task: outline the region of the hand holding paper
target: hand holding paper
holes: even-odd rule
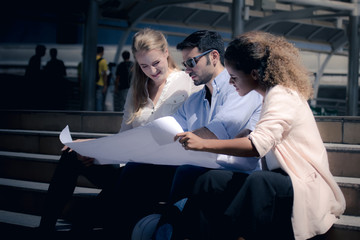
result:
[[[68,126],[64,128],[60,135],[60,139],[63,144],[69,147],[81,155],[95,158],[96,164],[116,164],[125,163],[131,161],[137,162],[170,165],[192,164],[218,168],[220,166],[215,163],[216,159],[216,155],[205,153],[199,153],[194,155],[190,152],[184,150],[178,142],[174,142],[174,136],[183,130],[173,117],[163,117],[152,122],[144,126],[133,129],[106,137],[84,142],[74,142],[72,140]]]
[[[175,135],[183,131],[181,127],[173,117],[164,117],[153,121],[146,125],[119,133],[110,136],[83,142],[73,142],[71,136],[68,125],[60,134],[60,141],[65,145],[69,147],[81,155],[90,157],[95,159],[95,164],[117,164],[129,162],[135,162],[164,165],[181,165],[188,164],[211,168],[224,168],[217,163],[217,154],[196,151],[184,150],[181,144],[174,140]]]

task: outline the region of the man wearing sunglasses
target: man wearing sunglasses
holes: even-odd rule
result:
[[[204,138],[211,138],[228,139],[233,138],[244,129],[254,129],[260,115],[262,97],[256,92],[250,93],[241,98],[233,86],[229,84],[230,77],[224,66],[224,43],[222,37],[216,32],[203,30],[193,33],[182,42],[177,45],[183,56],[185,70],[193,80],[196,85],[204,85],[204,88],[192,94],[173,116],[182,127],[184,131],[191,131]],[[112,199],[114,203],[111,213],[117,221],[112,223],[111,231],[117,231],[117,238],[121,232],[129,237],[131,227],[141,214],[149,213],[148,209],[154,209],[154,203],[150,201],[148,196],[161,186],[170,190],[175,166],[157,165],[137,163],[132,163],[122,175],[119,181],[117,194]],[[181,182],[183,191],[176,191],[176,193],[185,192],[192,188],[193,179],[209,169],[189,166],[189,169]],[[172,176],[166,178],[171,181],[154,182],[159,177],[153,174]],[[124,208],[114,211],[117,206],[126,206],[126,211],[132,213],[131,221],[124,212]],[[179,197],[171,195],[171,202]],[[121,231],[118,229],[122,226]]]
[[[222,37],[216,32],[204,30],[200,30],[190,35],[177,45],[177,49],[181,51],[183,60],[182,64],[189,75],[197,86],[204,85],[203,89],[191,95],[178,110],[173,116],[182,127],[184,131],[191,131],[202,138],[225,139],[229,139],[237,137],[239,133],[246,130],[253,130],[259,118],[261,109],[262,97],[254,91],[243,97],[240,97],[236,90],[229,82],[230,76],[224,66],[224,43]],[[168,203],[168,208],[161,218],[155,235],[160,236],[165,232],[169,232],[168,223],[173,223],[178,222],[179,216],[178,203],[190,196],[196,179],[203,174],[211,169],[195,166],[185,165],[179,166],[176,170]],[[233,177],[234,179],[238,176],[233,172],[246,172],[246,174],[258,169],[259,165],[254,165],[249,169],[245,170],[247,163],[238,164],[229,160],[223,165]],[[177,235],[178,229],[183,227],[176,224],[175,225],[174,233],[175,239],[184,239],[182,235]],[[220,202],[218,206],[214,211],[221,211]],[[182,145],[186,150],[186,141]]]
[[[224,139],[234,138],[240,131],[246,128],[250,130],[254,128],[260,113],[262,97],[254,91],[244,97],[240,97],[233,86],[229,84],[230,76],[224,66],[224,43],[222,37],[216,32],[204,30],[200,30],[190,35],[177,45],[177,49],[181,51],[183,59],[182,63],[185,68],[185,72],[191,77],[195,85],[204,85],[203,89],[191,95],[173,116],[182,127],[184,131],[192,131],[196,134],[202,137]]]

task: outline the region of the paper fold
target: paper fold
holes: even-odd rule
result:
[[[223,168],[216,162],[217,154],[185,150],[179,143],[174,141],[174,136],[178,133],[183,131],[181,127],[174,118],[168,116],[153,121],[147,125],[129,130],[109,136],[83,142],[77,142],[72,140],[71,134],[68,125],[64,128],[59,137],[61,142],[81,155],[89,157],[95,158],[95,163],[100,164],[119,164],[129,162],[136,162],[165,165],[179,165],[188,164],[211,168]]]

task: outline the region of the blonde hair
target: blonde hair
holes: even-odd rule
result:
[[[164,35],[159,31],[154,30],[149,28],[145,28],[137,32],[134,36],[132,42],[132,53],[134,57],[136,53],[144,51],[147,52],[153,50],[159,50],[165,53],[168,49],[168,44],[166,39]],[[133,112],[130,118],[126,123],[129,124],[140,114],[143,107],[147,104],[148,98],[148,94],[146,88],[146,83],[149,78],[145,75],[137,61],[135,61],[134,67],[133,71],[134,71],[132,82],[133,94]],[[167,60],[168,60],[168,65],[170,69],[176,69],[177,67],[174,61],[169,52]]]
[[[312,97],[313,91],[309,73],[301,61],[299,51],[294,45],[288,42],[285,38],[273,35],[269,33],[258,31],[252,31],[240,35],[230,42],[225,54],[225,60],[238,70],[241,70],[248,74],[253,70],[257,70],[259,75],[258,83],[268,88],[277,85],[281,85],[297,91],[301,95],[307,100]]]

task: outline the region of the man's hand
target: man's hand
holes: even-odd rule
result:
[[[86,166],[87,167],[88,167],[94,164],[94,158],[92,158],[80,155],[81,154],[77,154],[77,159],[82,162],[82,164]]]
[[[83,156],[77,153],[77,159],[82,162],[86,167],[90,166],[94,164],[94,158],[90,158],[90,157]],[[92,140],[94,139],[78,139],[73,142],[82,142]],[[69,148],[69,147],[65,145],[61,150],[62,151],[66,151],[68,148],[70,153],[71,152],[74,150],[70,149]]]

